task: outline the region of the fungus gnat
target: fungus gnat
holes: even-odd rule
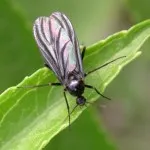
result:
[[[84,79],[86,76],[102,68],[115,61],[124,57],[126,56],[123,56],[115,59],[86,73],[83,71],[82,60],[83,60],[86,48],[84,46],[82,53],[80,53],[79,43],[72,25],[68,18],[63,13],[57,12],[55,12],[50,15],[50,17],[41,17],[37,18],[34,24],[33,29],[34,36],[35,40],[44,59],[45,65],[47,67],[53,71],[57,77],[59,81],[58,83],[50,83],[41,85],[29,86],[25,86],[31,88],[31,87],[56,86],[63,86],[64,88],[64,97],[67,107],[69,119],[69,126],[70,124],[70,113],[71,115],[69,104],[66,95],[66,91],[67,91],[72,95],[76,97],[76,105],[73,110],[78,106],[83,106],[87,103],[86,99],[83,95],[85,88],[93,89],[96,93],[105,98],[109,100],[111,99],[107,97],[102,94],[94,87],[90,85],[85,84]]]

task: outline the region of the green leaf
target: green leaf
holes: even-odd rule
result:
[[[16,87],[11,87],[4,92],[0,96],[0,144],[1,150],[11,149],[32,150],[42,149],[55,135],[68,126],[67,110],[63,95],[63,87],[48,87],[32,89],[19,89]],[[126,58],[119,60],[100,70],[88,76],[85,82],[94,86],[95,86],[102,92],[106,87],[125,65],[141,54],[139,49],[150,35],[150,19],[133,27],[127,31],[123,31],[111,36],[105,40],[99,42],[87,48],[86,55],[84,60],[84,64],[85,72],[103,64],[115,58],[122,56],[127,56]],[[50,82],[55,82],[56,78],[51,71],[46,68],[42,68],[29,77],[27,77],[17,86],[33,85],[37,85]],[[99,96],[95,92],[90,90],[85,90],[85,96],[89,102],[94,102]],[[76,110],[71,116],[71,120],[73,121],[81,114],[85,107],[82,107],[82,109],[78,108]],[[67,94],[71,109],[75,106],[75,98]]]
[[[116,150],[116,143],[111,139],[109,137],[103,125],[103,121],[99,121],[101,120],[99,115],[95,112],[95,110],[93,106],[89,107],[91,108],[85,110],[76,121],[72,124],[71,123],[71,128],[69,131],[67,127],[65,130],[64,130],[59,134],[55,136],[43,150],[70,150],[68,149],[74,150],[78,150],[76,149],[83,150],[100,150],[98,149],[107,150]]]

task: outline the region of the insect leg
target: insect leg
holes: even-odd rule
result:
[[[69,120],[69,128],[70,126],[70,109],[69,105],[66,94],[66,90],[64,90],[63,94],[64,92],[64,96],[67,107]]]
[[[84,45],[81,49],[82,49],[82,53],[81,55],[82,61],[85,55],[85,52],[86,48]]]
[[[90,85],[85,85],[85,87],[91,89],[95,90],[97,94],[98,94],[104,98],[109,99],[107,100],[111,100],[111,99],[107,97],[102,94],[94,87]]]
[[[51,70],[51,69],[48,64],[44,63],[44,66]]]
[[[104,64],[86,73],[85,72],[85,77],[90,74],[108,65],[111,63],[123,58],[127,56],[122,56],[120,57],[119,57],[115,59]]]
[[[61,86],[61,83],[46,83],[48,84],[35,85],[31,85],[27,86],[29,85],[25,86],[17,87],[18,88],[35,88],[49,86]]]

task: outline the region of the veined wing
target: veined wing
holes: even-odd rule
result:
[[[78,40],[77,39],[73,28],[72,25],[67,17],[63,14],[59,12],[55,12],[49,17],[40,17],[35,21],[33,29],[35,39],[42,55],[44,58],[45,62],[54,72],[62,83],[68,78],[69,73],[74,72],[78,73],[82,78],[84,75],[82,67],[82,62],[81,57]]]

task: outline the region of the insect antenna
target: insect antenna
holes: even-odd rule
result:
[[[73,113],[78,106],[78,104],[76,104],[70,113],[70,115]]]
[[[123,58],[127,57],[126,56],[122,56],[120,57],[119,57],[115,59],[104,64],[103,65],[96,68],[84,74],[85,77],[90,74],[108,65],[111,64],[111,63]]]
[[[68,115],[69,119],[71,115],[79,105],[77,103],[72,110]],[[88,107],[87,104],[92,104],[92,102],[87,102],[83,105],[87,108]],[[70,120],[69,122],[69,129],[70,127]]]

